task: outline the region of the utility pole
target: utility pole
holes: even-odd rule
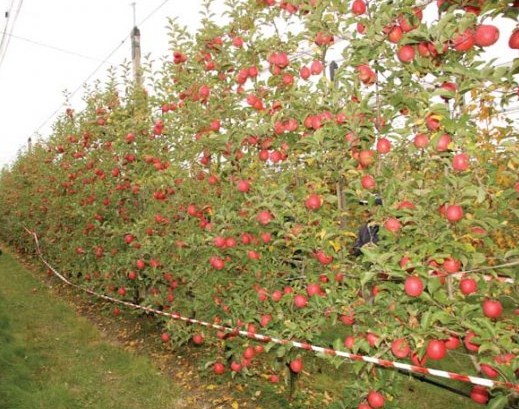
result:
[[[134,83],[136,88],[142,86],[142,77],[141,58],[140,31],[136,24],[136,3],[134,2],[132,3],[133,11],[133,20],[134,26],[131,33],[132,57],[133,68],[134,78]]]
[[[29,154],[32,150],[32,139],[33,138],[29,137],[27,143],[28,152]]]

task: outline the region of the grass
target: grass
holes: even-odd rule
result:
[[[134,354],[104,340],[98,330],[84,318],[76,314],[72,306],[54,296],[23,267],[14,260],[8,253],[4,252],[0,259],[0,409],[74,409],[97,408],[101,409],[122,408],[177,408],[183,406],[179,402],[179,389],[166,377],[160,374],[147,358]]]

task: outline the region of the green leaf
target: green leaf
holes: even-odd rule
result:
[[[488,409],[502,409],[506,407],[508,403],[509,399],[508,396],[504,395],[500,395],[490,400],[490,401],[487,405]]]

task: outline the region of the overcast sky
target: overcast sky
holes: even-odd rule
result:
[[[109,65],[118,65],[131,57],[131,45],[128,36],[133,26],[132,0],[0,0],[0,35],[5,29],[6,21],[5,14],[12,6],[7,33],[12,32],[6,53],[0,65],[0,167],[13,161],[21,147],[25,146],[27,140],[54,111],[64,103],[63,90],[74,91],[87,78],[122,40],[127,39],[125,43],[96,74],[90,82],[97,78],[105,79]],[[161,5],[166,3],[140,26],[143,54],[151,53],[155,59],[168,54],[167,33],[167,16],[177,16],[180,22],[192,27],[198,26],[201,0],[136,0],[137,22],[141,21]],[[72,106],[80,104],[82,93],[81,89],[72,101]],[[53,120],[39,131],[44,135],[48,135]],[[19,15],[15,21],[16,10],[22,1]],[[62,49],[72,53],[62,52],[49,47]]]
[[[27,138],[38,130],[44,136],[48,135],[54,119],[49,120],[46,126],[40,127],[58,108],[62,113],[64,100],[63,93],[65,89],[71,92],[78,88],[121,41],[127,40],[89,82],[93,82],[97,78],[106,79],[106,69],[111,65],[118,65],[131,56],[131,45],[128,37],[133,25],[132,0],[0,0],[0,36],[7,26],[7,34],[3,41],[8,43],[7,52],[0,54],[0,167],[13,161],[20,149],[26,146]],[[194,29],[200,24],[199,11],[203,0],[134,0],[137,4],[137,22],[141,21],[154,12],[143,24],[139,24],[143,54],[150,53],[155,60],[168,54],[167,33],[167,16],[178,17],[180,22]],[[492,57],[499,57],[502,62],[510,61],[513,56],[507,45],[508,35],[501,38],[498,44],[490,48],[489,52]],[[510,20],[498,23],[503,32],[508,33],[515,24]],[[72,107],[80,105],[82,90],[72,99]],[[7,10],[11,10],[8,21],[5,16]],[[16,19],[16,12],[21,3],[21,9]],[[222,5],[223,0],[216,1]]]

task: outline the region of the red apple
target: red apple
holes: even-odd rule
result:
[[[166,343],[169,342],[170,338],[170,335],[167,333],[163,333],[162,332],[161,337],[162,342]]]
[[[486,405],[489,399],[489,395],[488,390],[484,387],[479,385],[475,385],[472,389],[470,395],[471,399],[475,402],[484,405]]]
[[[389,140],[389,139],[383,137],[379,139],[378,140],[376,146],[378,153],[382,154],[386,154],[390,152],[391,148],[391,143]]]
[[[467,350],[471,352],[477,352],[479,349],[479,344],[472,343],[472,339],[477,336],[474,332],[470,331],[468,331],[464,339],[463,340],[464,345]]]
[[[388,34],[388,40],[393,43],[399,43],[403,36],[403,32],[402,28],[398,25],[394,25],[391,29]]]
[[[451,257],[447,257],[443,262],[443,266],[446,272],[451,273],[456,273],[460,271],[461,267],[461,261],[457,259],[455,259]]]
[[[482,24],[477,27],[474,36],[476,45],[483,47],[491,46],[497,42],[499,38],[499,30],[496,26],[492,25],[488,25]]]
[[[404,63],[408,63],[413,61],[415,57],[415,49],[413,46],[409,45],[404,45],[398,50],[397,55],[398,59],[402,62]]]
[[[320,196],[315,194],[310,194],[307,198],[305,202],[305,207],[309,210],[317,211],[322,205],[322,200]]]
[[[352,350],[354,346],[355,340],[354,336],[350,336],[352,335],[348,336],[347,336],[344,341],[344,346],[349,349]]]
[[[458,348],[460,344],[460,340],[457,336],[453,335],[450,335],[448,339],[445,341],[444,342],[446,348],[450,350],[453,350]]]
[[[213,366],[213,372],[218,375],[220,375],[224,373],[225,372],[225,368],[224,364],[220,362],[215,362]]]
[[[515,29],[512,33],[509,39],[509,47],[513,49],[519,49],[519,29]]]
[[[376,153],[372,150],[362,150],[359,154],[359,163],[364,167],[369,167],[374,161],[374,153]]]
[[[465,295],[469,295],[476,292],[477,290],[477,283],[474,279],[470,278],[464,278],[460,280],[460,288],[461,292]]]
[[[368,174],[369,175],[364,175],[361,179],[361,183],[362,187],[368,190],[374,189],[376,185],[376,184],[375,180],[373,176]]]
[[[487,299],[483,302],[482,307],[484,315],[492,319],[496,319],[500,317],[502,315],[503,309],[502,305],[499,300],[491,299]]]
[[[385,403],[385,399],[383,395],[380,392],[376,391],[370,391],[367,396],[367,400],[371,408],[376,409],[381,408],[383,407]]]
[[[294,296],[294,304],[296,308],[304,308],[308,304],[308,300],[307,299],[304,295],[298,294]]]
[[[481,372],[490,378],[496,378],[499,376],[499,372],[492,366],[484,363],[481,363],[480,366]]]
[[[464,171],[468,169],[469,167],[469,156],[465,153],[461,153],[454,155],[454,156],[452,160],[452,166],[454,170],[459,171]]]
[[[447,350],[444,341],[434,339],[430,341],[429,342],[426,349],[427,356],[431,359],[436,360],[440,360],[444,358],[446,354]]]
[[[422,133],[417,133],[419,134],[416,134],[414,139],[413,142],[415,146],[417,149],[421,149],[426,148],[429,144],[429,139],[427,135]]]
[[[239,192],[246,193],[250,191],[250,182],[247,180],[241,180],[237,182],[237,188]]]
[[[475,41],[474,32],[472,29],[468,28],[463,32],[455,35],[452,40],[452,46],[456,51],[463,52],[469,51],[475,45]]]
[[[199,345],[203,344],[204,340],[204,338],[202,334],[197,333],[192,336],[192,340],[195,345]]]
[[[388,218],[384,223],[384,228],[391,232],[395,233],[399,231],[400,230],[402,226],[400,222],[397,218]]]
[[[394,340],[391,345],[391,350],[394,356],[400,359],[406,358],[409,354],[410,352],[410,348],[408,343],[404,338],[401,338]]]
[[[448,148],[452,141],[452,138],[447,134],[442,134],[439,138],[437,143],[437,147],[436,148],[438,152],[443,152],[449,149],[450,148]]]
[[[405,291],[407,295],[413,297],[417,297],[421,295],[423,291],[424,287],[424,285],[422,281],[419,277],[415,276],[408,276],[405,281],[404,286]]]
[[[290,369],[292,372],[297,374],[298,373],[302,371],[303,367],[303,362],[301,358],[296,358],[290,362]]]
[[[358,15],[364,14],[366,11],[366,3],[363,1],[365,0],[354,0],[351,7],[353,14]]]
[[[455,223],[459,221],[463,218],[464,214],[463,209],[461,206],[457,205],[450,205],[446,208],[445,212],[447,220],[452,223]]]

